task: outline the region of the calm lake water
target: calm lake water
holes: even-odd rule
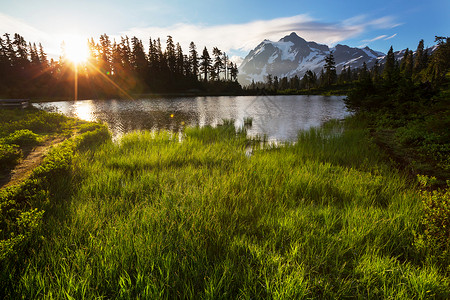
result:
[[[223,119],[233,119],[237,127],[243,126],[244,118],[249,117],[253,119],[252,126],[248,130],[249,136],[266,135],[270,141],[279,142],[295,140],[299,130],[307,129],[314,126],[319,126],[329,119],[341,119],[349,114],[345,107],[342,96],[296,96],[240,96],[168,98],[125,100],[89,100],[37,103],[32,105],[48,111],[57,111],[71,117],[76,117],[88,121],[103,121],[107,123],[115,139],[130,131],[139,130],[158,130],[163,129],[178,132],[185,126],[201,126],[210,125],[215,126],[221,123]]]

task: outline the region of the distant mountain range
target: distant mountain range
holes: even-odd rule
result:
[[[306,41],[293,32],[289,35],[284,37],[277,42],[266,40],[262,42],[246,56],[239,68],[239,72],[238,79],[241,84],[246,85],[250,84],[252,80],[264,82],[268,74],[281,78],[285,76],[289,78],[298,75],[301,79],[308,69],[319,75],[325,63],[325,58],[332,50],[335,61],[338,75],[345,66],[350,66],[351,69],[362,67],[364,61],[370,69],[377,60],[382,63],[386,53],[372,50],[368,47],[362,48],[355,48],[339,44],[332,48],[330,48],[326,45]],[[401,56],[401,51],[398,51],[397,56]]]

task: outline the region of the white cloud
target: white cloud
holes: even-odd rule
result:
[[[209,49],[216,46],[226,52],[231,50],[248,51],[252,49],[264,39],[277,40],[284,36],[294,32],[306,40],[332,45],[349,38],[364,32],[365,25],[359,25],[340,23],[328,23],[320,22],[306,15],[297,15],[290,17],[278,18],[270,20],[261,20],[240,24],[217,25],[213,26],[185,24],[181,23],[168,27],[158,27],[134,28],[121,32],[120,35],[137,36],[144,39],[161,37],[164,42],[167,35],[170,35],[185,48],[192,40],[196,43],[198,48],[205,46]]]
[[[21,20],[2,13],[0,13],[0,35],[7,33],[11,34],[11,40],[15,32],[24,37],[27,42],[36,43],[40,43],[43,45],[44,49],[51,58],[58,58],[61,52],[61,45],[63,41],[70,43],[78,42],[76,43],[87,41],[87,36],[74,33],[69,33],[61,34],[54,32],[45,32],[34,27]]]
[[[269,20],[259,20],[240,24],[208,25],[180,23],[165,27],[135,27],[115,33],[107,33],[113,38],[119,39],[121,35],[135,36],[142,39],[146,46],[150,37],[154,39],[160,37],[164,47],[167,35],[171,35],[175,42],[179,42],[185,51],[189,50],[187,45],[194,40],[200,53],[205,45],[211,51],[212,47],[217,47],[231,55],[244,55],[265,39],[277,41],[282,37],[291,33],[295,32],[307,41],[313,41],[332,46],[347,39],[355,37],[375,28],[391,28],[399,25],[394,23],[394,18],[389,16],[371,20],[365,15],[361,15],[336,23],[328,23],[313,18],[305,14],[289,17],[277,18]],[[41,42],[50,56],[57,57],[60,52],[61,41],[76,38],[74,33],[69,36],[63,36],[55,32],[46,33],[33,27],[21,20],[0,13],[0,32],[19,33],[28,41],[35,42]],[[85,34],[77,38],[85,39],[90,37]],[[387,38],[383,36],[376,38]],[[240,61],[235,57],[236,62]]]
[[[375,38],[363,40],[361,41],[364,42],[368,43],[372,42],[382,39],[386,38],[388,36],[386,35],[382,35],[375,37]]]
[[[384,38],[384,40],[388,40],[393,38],[398,35],[397,34],[397,33],[394,34],[388,37]]]
[[[368,25],[377,29],[389,29],[397,27],[402,25],[402,23],[395,23],[395,21],[394,17],[390,16],[386,16],[380,18],[369,21],[367,25]]]
[[[29,36],[35,39],[47,40],[49,38],[49,34],[43,32],[29,25],[23,21],[2,13],[0,11],[0,30],[1,34],[6,33],[10,33],[12,36],[15,32],[25,37]]]

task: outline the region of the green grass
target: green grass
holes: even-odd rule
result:
[[[4,295],[11,298],[96,298],[169,299],[178,298],[223,299],[380,298],[407,299],[438,298],[445,299],[450,296],[448,270],[445,263],[431,259],[434,254],[417,245],[417,233],[422,232],[422,197],[415,184],[393,168],[368,137],[362,120],[354,118],[343,122],[330,122],[325,127],[300,133],[297,143],[277,148],[269,146],[260,148],[259,143],[246,140],[244,130],[235,135],[235,128],[228,123],[215,129],[208,127],[187,129],[184,138],[169,132],[139,132],[128,134],[118,143],[108,142],[96,148],[85,147],[75,153],[70,183],[54,192],[54,204],[47,211],[39,240],[19,267],[1,271],[6,281]],[[251,156],[246,155],[249,146],[254,148]]]
[[[68,118],[62,115],[55,113],[50,113],[31,107],[25,109],[0,109],[0,180],[7,176],[11,170],[15,166],[19,163],[21,158],[27,156],[33,147],[43,142],[47,137],[51,136],[62,135],[67,137],[72,135],[75,127],[79,126],[84,122],[72,118]]]

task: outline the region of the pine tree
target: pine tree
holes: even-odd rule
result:
[[[225,81],[228,80],[228,57],[225,52],[223,52],[223,56],[222,58],[224,69],[224,77]]]
[[[266,78],[266,84],[268,89],[272,89],[273,83],[273,81],[272,74],[268,74]]]
[[[39,58],[41,65],[42,69],[46,69],[47,68],[49,63],[47,58],[47,54],[44,51],[43,47],[41,43],[39,43],[39,53],[38,51]]]
[[[176,73],[180,75],[183,75],[184,65],[184,56],[182,50],[182,49],[179,43],[177,43],[176,46]]]
[[[191,42],[189,48],[189,60],[193,77],[197,79],[198,80],[199,69],[198,54],[196,50],[196,46],[194,42]]]
[[[393,47],[391,46],[386,56],[386,61],[384,65],[383,74],[383,76],[384,80],[390,83],[393,79],[395,70],[395,63],[396,65]]]
[[[140,40],[135,36],[131,38],[131,47],[132,45],[131,54],[131,63],[134,69],[138,75],[139,79],[145,79],[145,77],[147,73],[148,68],[148,64],[144,50],[143,44],[141,40]]]
[[[207,75],[211,68],[211,59],[208,51],[206,47],[205,47],[203,51],[202,56],[199,58],[201,59],[200,64],[200,69],[203,73],[204,74],[204,78],[203,78],[206,83],[207,79]]]
[[[191,68],[190,61],[188,55],[184,55],[183,58],[183,74],[187,77],[191,77],[192,73],[191,72]]]
[[[337,76],[336,72],[336,68],[333,54],[331,51],[329,55],[325,57],[325,63],[324,68],[325,70],[326,84],[329,86],[334,83],[335,83]]]
[[[169,36],[167,36],[166,46],[165,55],[167,62],[168,67],[171,73],[175,73],[176,71],[176,56],[174,43],[172,38],[169,34]]]
[[[274,76],[273,81],[273,87],[276,92],[279,88],[279,81],[278,76]]]
[[[377,59],[374,64],[372,71],[372,78],[373,82],[377,82],[379,81],[380,73],[380,68],[378,59]]]
[[[411,51],[407,48],[404,55],[402,59],[400,70],[401,74],[406,78],[411,78],[412,74],[413,66],[413,52]]]
[[[363,65],[361,70],[359,74],[359,80],[360,82],[364,82],[370,80],[370,75],[368,71],[366,62],[363,62]]]
[[[435,85],[445,80],[446,75],[450,70],[450,37],[436,36],[434,41],[437,42],[438,46],[431,57],[429,64],[427,68],[427,73],[428,79],[432,81]]]
[[[99,39],[100,43],[98,47],[100,62],[100,69],[104,74],[109,75],[111,74],[111,51],[112,53],[111,41],[108,35],[106,34],[102,34]]]
[[[29,55],[29,59],[32,65],[35,66],[39,66],[40,64],[39,56],[38,53],[37,48],[35,43],[33,43],[33,46],[30,42],[28,45],[29,51],[28,49]]]
[[[222,51],[216,47],[213,48],[214,61],[214,65],[215,73],[217,77],[216,79],[219,80],[220,78],[220,74],[224,64],[223,65],[222,56]]]
[[[233,63],[231,63],[231,64],[230,72],[231,80],[236,82],[237,80],[238,72],[239,74],[238,68],[236,63],[235,62],[233,66]]]
[[[424,70],[424,62],[423,58],[424,54],[424,39],[420,40],[417,48],[415,56],[413,69],[414,73],[419,73],[423,68]]]

